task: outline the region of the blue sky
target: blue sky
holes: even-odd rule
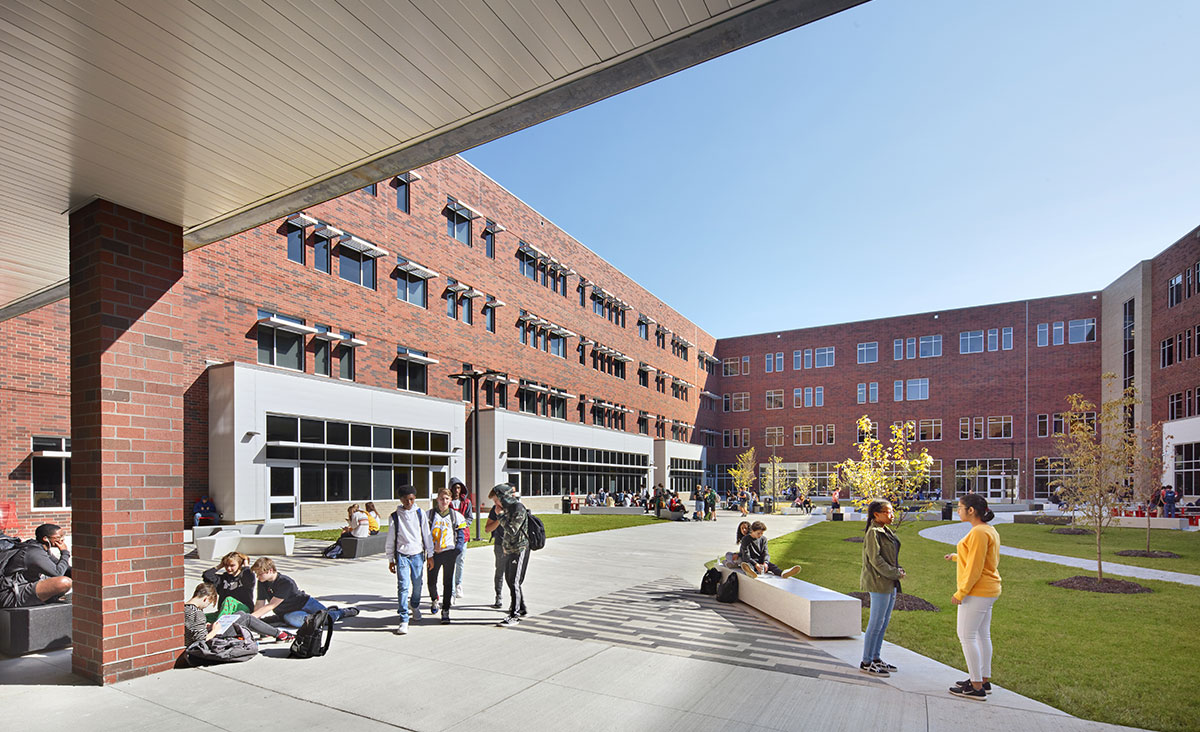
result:
[[[1200,223],[1200,64],[1195,33],[1200,26],[1200,2],[1016,1],[1000,3],[874,0],[872,2],[471,150],[464,157],[711,334],[723,337],[1100,289],[1141,259],[1152,257]]]

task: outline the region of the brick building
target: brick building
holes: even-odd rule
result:
[[[181,281],[172,288],[181,312],[180,352],[138,346],[119,356],[138,369],[152,356],[179,365],[184,411],[181,456],[185,506],[210,493],[228,521],[337,521],[349,503],[370,500],[389,511],[396,486],[410,482],[425,496],[466,471],[478,426],[481,486],[510,479],[536,507],[551,508],[562,494],[665,485],[685,491],[702,479],[726,488],[725,468],[749,445],[762,461],[776,453],[794,475],[827,476],[835,463],[854,454],[855,420],[865,413],[884,426],[907,420],[936,460],[930,489],[948,497],[966,489],[968,470],[978,491],[995,498],[1046,498],[1056,418],[1070,392],[1101,398],[1101,373],[1110,371],[1139,384],[1154,420],[1168,419],[1176,483],[1195,494],[1200,420],[1200,229],[1095,292],[717,340],[456,156],[186,254]],[[0,353],[0,500],[16,508],[9,526],[27,535],[37,523],[70,521],[69,331],[67,302],[60,301],[0,322],[10,348]],[[140,420],[154,419],[153,400],[118,410]],[[471,381],[451,376],[478,372],[480,411],[475,425]]]

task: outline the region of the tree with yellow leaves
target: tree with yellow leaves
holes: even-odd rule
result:
[[[738,493],[750,491],[756,480],[756,467],[755,450],[753,447],[738,456],[736,464],[733,468],[728,469],[729,475],[732,477],[735,489]]]
[[[903,505],[912,507],[912,502],[927,483],[933,459],[924,448],[915,453],[912,446],[913,435],[908,423],[892,425],[890,443],[885,445],[876,435],[871,419],[865,415],[857,421],[858,432],[862,438],[857,447],[861,459],[847,459],[838,465],[842,481],[849,489],[851,502],[862,512],[874,500],[888,500],[898,509]],[[897,510],[894,522],[897,528],[904,522],[906,511]],[[926,503],[915,507],[918,511],[928,509],[932,504]]]

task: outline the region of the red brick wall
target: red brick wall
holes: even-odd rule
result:
[[[1168,419],[1168,400],[1170,395],[1180,393],[1191,398],[1191,410],[1184,409],[1184,416],[1194,416],[1200,412],[1197,408],[1197,392],[1200,388],[1200,344],[1197,340],[1200,323],[1200,284],[1197,280],[1197,266],[1200,262],[1200,227],[1183,237],[1152,260],[1151,279],[1151,337],[1147,346],[1152,349],[1151,410],[1151,421],[1159,421]],[[1169,337],[1177,339],[1188,332],[1191,336],[1191,357],[1177,349],[1175,364],[1161,368],[1160,350],[1162,341]],[[1168,307],[1168,283],[1177,274],[1184,274],[1184,300],[1174,307]],[[1187,285],[1189,272],[1191,277],[1190,296]]]
[[[1006,458],[1013,456],[1021,460],[1022,491],[1032,488],[1032,473],[1027,469],[1034,458],[1054,454],[1051,440],[1036,438],[1036,415],[1065,410],[1067,394],[1080,393],[1095,401],[1099,394],[1100,342],[1037,348],[1036,325],[1043,322],[1099,317],[1099,301],[1092,292],[1066,296],[723,339],[717,345],[719,358],[750,356],[750,375],[716,378],[712,391],[719,393],[750,392],[749,412],[720,414],[721,429],[748,428],[760,463],[773,453],[764,443],[767,426],[784,426],[784,446],[774,450],[785,462],[837,462],[855,456],[856,419],[865,414],[881,425],[880,436],[886,435],[893,421],[942,419],[942,441],[919,443],[942,462],[943,490],[952,492],[955,459]],[[1012,416],[1013,439],[958,440],[960,417]],[[893,361],[893,339],[942,335],[942,357]],[[792,370],[792,351],[828,346],[836,347],[835,367]],[[835,425],[835,445],[793,446],[794,425]],[[930,380],[929,400],[893,402],[893,381],[926,378]],[[824,386],[824,407],[793,408],[793,388]],[[986,351],[986,330],[1013,327],[1013,350]],[[984,353],[959,354],[959,333],[970,330],[985,330]],[[857,364],[857,343],[873,341],[879,344],[879,361],[871,364]],[[857,404],[857,383],[879,383],[879,403]],[[745,448],[709,450],[709,463],[732,463]],[[783,351],[785,371],[765,373],[765,353]],[[765,410],[766,390],[784,390],[784,410]]]
[[[32,510],[31,441],[32,436],[70,437],[70,383],[68,370],[69,352],[67,300],[63,300],[0,323],[0,342],[7,344],[0,351],[0,502],[13,504],[14,512],[3,527],[7,532],[24,538],[31,537],[36,526],[42,523],[70,524],[70,511]]]

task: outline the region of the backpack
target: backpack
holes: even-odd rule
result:
[[[335,559],[341,557],[343,553],[343,549],[340,543],[335,543],[322,550],[322,555],[327,558]]]
[[[545,546],[546,542],[546,534],[544,525],[540,519],[535,515],[527,510],[527,528],[529,547],[531,551],[539,550]]]
[[[258,643],[244,627],[236,623],[229,627],[237,632],[233,635],[220,635],[208,640],[200,640],[189,645],[185,651],[185,657],[190,666],[199,666],[220,663],[244,662],[258,655]]]
[[[716,595],[721,578],[721,572],[714,567],[707,570],[703,576],[700,586],[700,590],[701,594],[710,595]]]
[[[16,537],[8,536],[0,532],[0,577],[8,574],[7,567],[11,560],[21,552],[27,542],[24,542]]]
[[[327,610],[322,609],[308,616],[298,631],[290,649],[290,656],[297,658],[306,658],[325,655],[330,645],[334,628],[333,619]]]
[[[738,579],[737,574],[731,572],[719,585],[716,592],[716,598],[719,602],[728,603],[736,602],[738,598]]]

